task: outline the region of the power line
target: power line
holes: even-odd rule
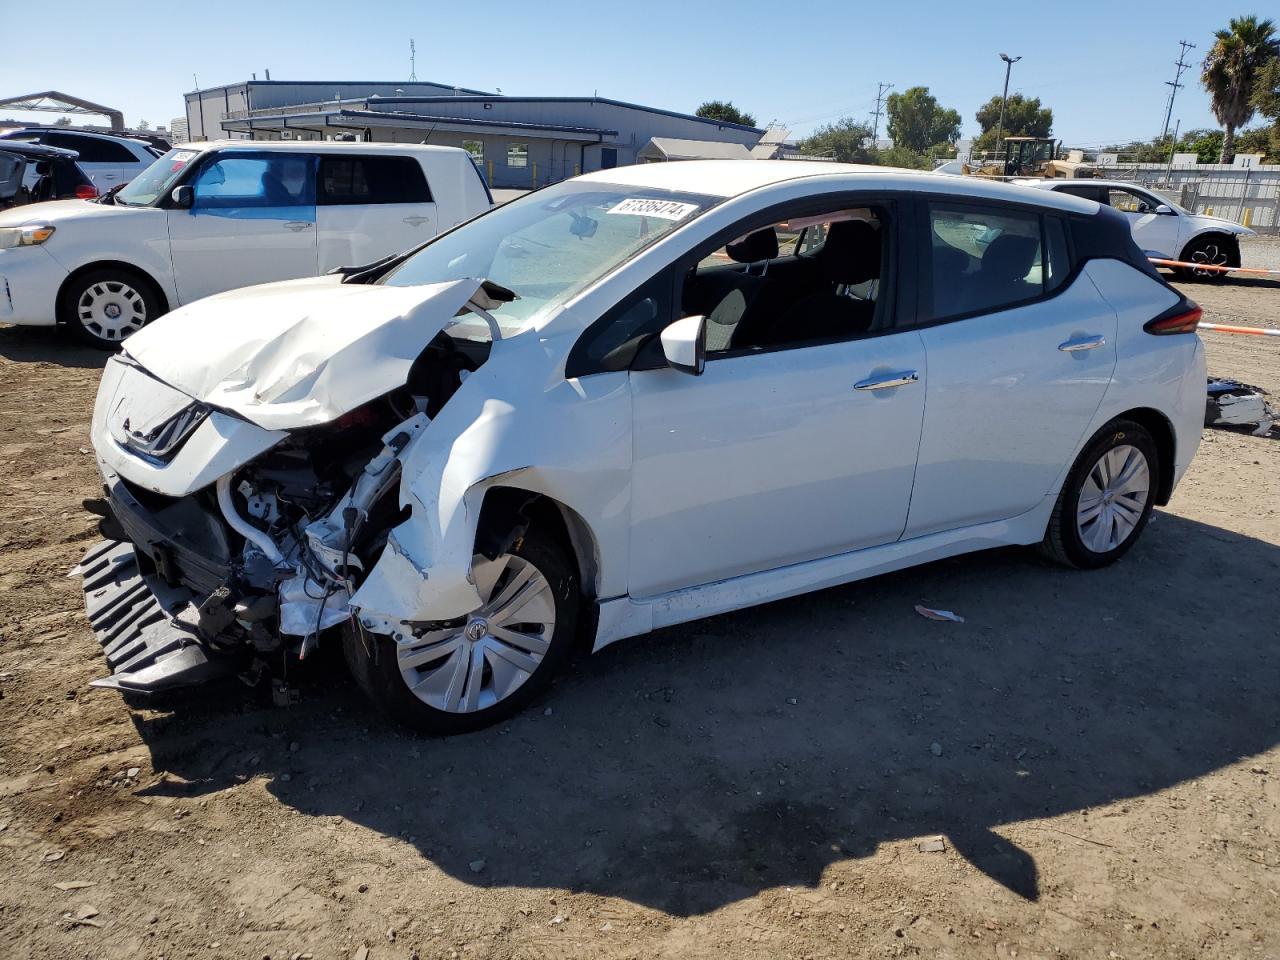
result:
[[[1170,88],[1167,109],[1160,139],[1163,140],[1167,136],[1172,115],[1174,103],[1178,89],[1184,86],[1180,81],[1183,74],[1192,65],[1184,62],[1185,55],[1189,49],[1195,49],[1195,45],[1183,39],[1180,43],[1180,50],[1179,57],[1175,65],[1176,69],[1175,80],[1165,82]]]
[[[873,124],[872,144],[874,145],[877,139],[879,121],[882,111],[882,105],[886,99],[885,92],[893,87],[893,84],[887,83],[879,83],[875,104]]]

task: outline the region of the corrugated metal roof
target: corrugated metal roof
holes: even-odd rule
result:
[[[743,144],[709,141],[654,137],[638,151],[637,157],[645,159],[680,160],[707,159],[752,159],[752,153]]]

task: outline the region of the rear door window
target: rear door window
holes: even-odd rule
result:
[[[1010,208],[940,203],[932,203],[929,208],[932,318],[938,320],[996,311],[1041,298],[1060,286],[1070,270],[1065,234],[1060,218]]]
[[[108,140],[89,136],[61,133],[48,133],[41,141],[48,145],[77,151],[79,155],[78,160],[83,163],[96,163],[131,164],[139,161],[125,145]]]
[[[413,157],[341,155],[320,157],[318,180],[318,202],[322,205],[350,205],[428,203],[433,199],[420,163]]]

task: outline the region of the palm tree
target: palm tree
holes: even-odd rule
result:
[[[1216,30],[1214,43],[1204,61],[1201,81],[1211,97],[1212,111],[1225,130],[1220,159],[1220,163],[1230,163],[1234,157],[1235,130],[1245,124],[1253,117],[1254,109],[1250,102],[1257,72],[1268,60],[1280,54],[1280,42],[1274,39],[1275,25],[1272,20],[1259,20],[1255,15],[1231,19],[1229,30]]]

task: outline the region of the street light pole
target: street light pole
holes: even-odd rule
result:
[[[1008,89],[1012,65],[1023,58],[1020,56],[1011,58],[1006,53],[1000,53],[1000,57],[1006,64],[1006,75],[1001,102],[1001,107],[996,140],[997,151],[999,151],[1003,136],[1003,127],[1008,93]]]

